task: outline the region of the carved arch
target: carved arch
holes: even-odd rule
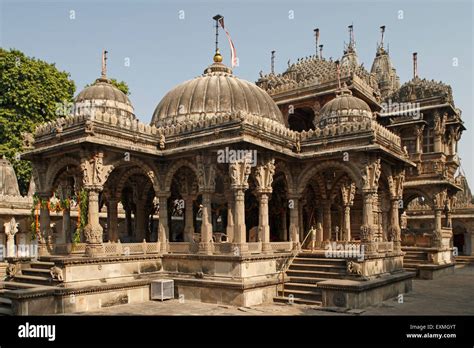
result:
[[[196,177],[197,179],[198,177],[198,171],[196,165],[190,161],[185,159],[181,159],[181,160],[176,161],[168,170],[165,177],[163,190],[168,191],[171,189],[171,184],[174,176],[178,170],[182,168],[183,167],[187,167],[192,170]]]

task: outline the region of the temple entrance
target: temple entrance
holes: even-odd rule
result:
[[[466,254],[466,229],[461,226],[456,226],[453,231],[453,246],[456,247],[459,255],[463,255]]]

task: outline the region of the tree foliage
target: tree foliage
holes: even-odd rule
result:
[[[30,57],[17,50],[5,50],[0,47],[0,156],[5,155],[13,165],[19,181],[20,190],[23,194],[27,192],[31,171],[30,162],[19,159],[18,154],[22,152],[22,132],[33,132],[36,125],[53,120],[59,116],[56,112],[59,103],[64,104],[72,102],[76,84],[70,79],[69,73],[58,70],[55,65]]]

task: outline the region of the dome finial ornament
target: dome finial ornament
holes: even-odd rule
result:
[[[222,56],[220,53],[219,48],[219,20],[223,19],[223,15],[222,17],[219,13],[212,18],[215,20],[215,54],[213,58],[214,63],[218,63],[222,62],[223,57]]]
[[[108,51],[107,50],[103,50],[102,55],[102,60],[101,77],[103,79],[107,79],[107,55]]]

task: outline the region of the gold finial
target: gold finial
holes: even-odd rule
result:
[[[223,59],[222,55],[220,54],[219,49],[217,49],[215,54],[213,58],[213,61],[216,63],[221,63]]]

